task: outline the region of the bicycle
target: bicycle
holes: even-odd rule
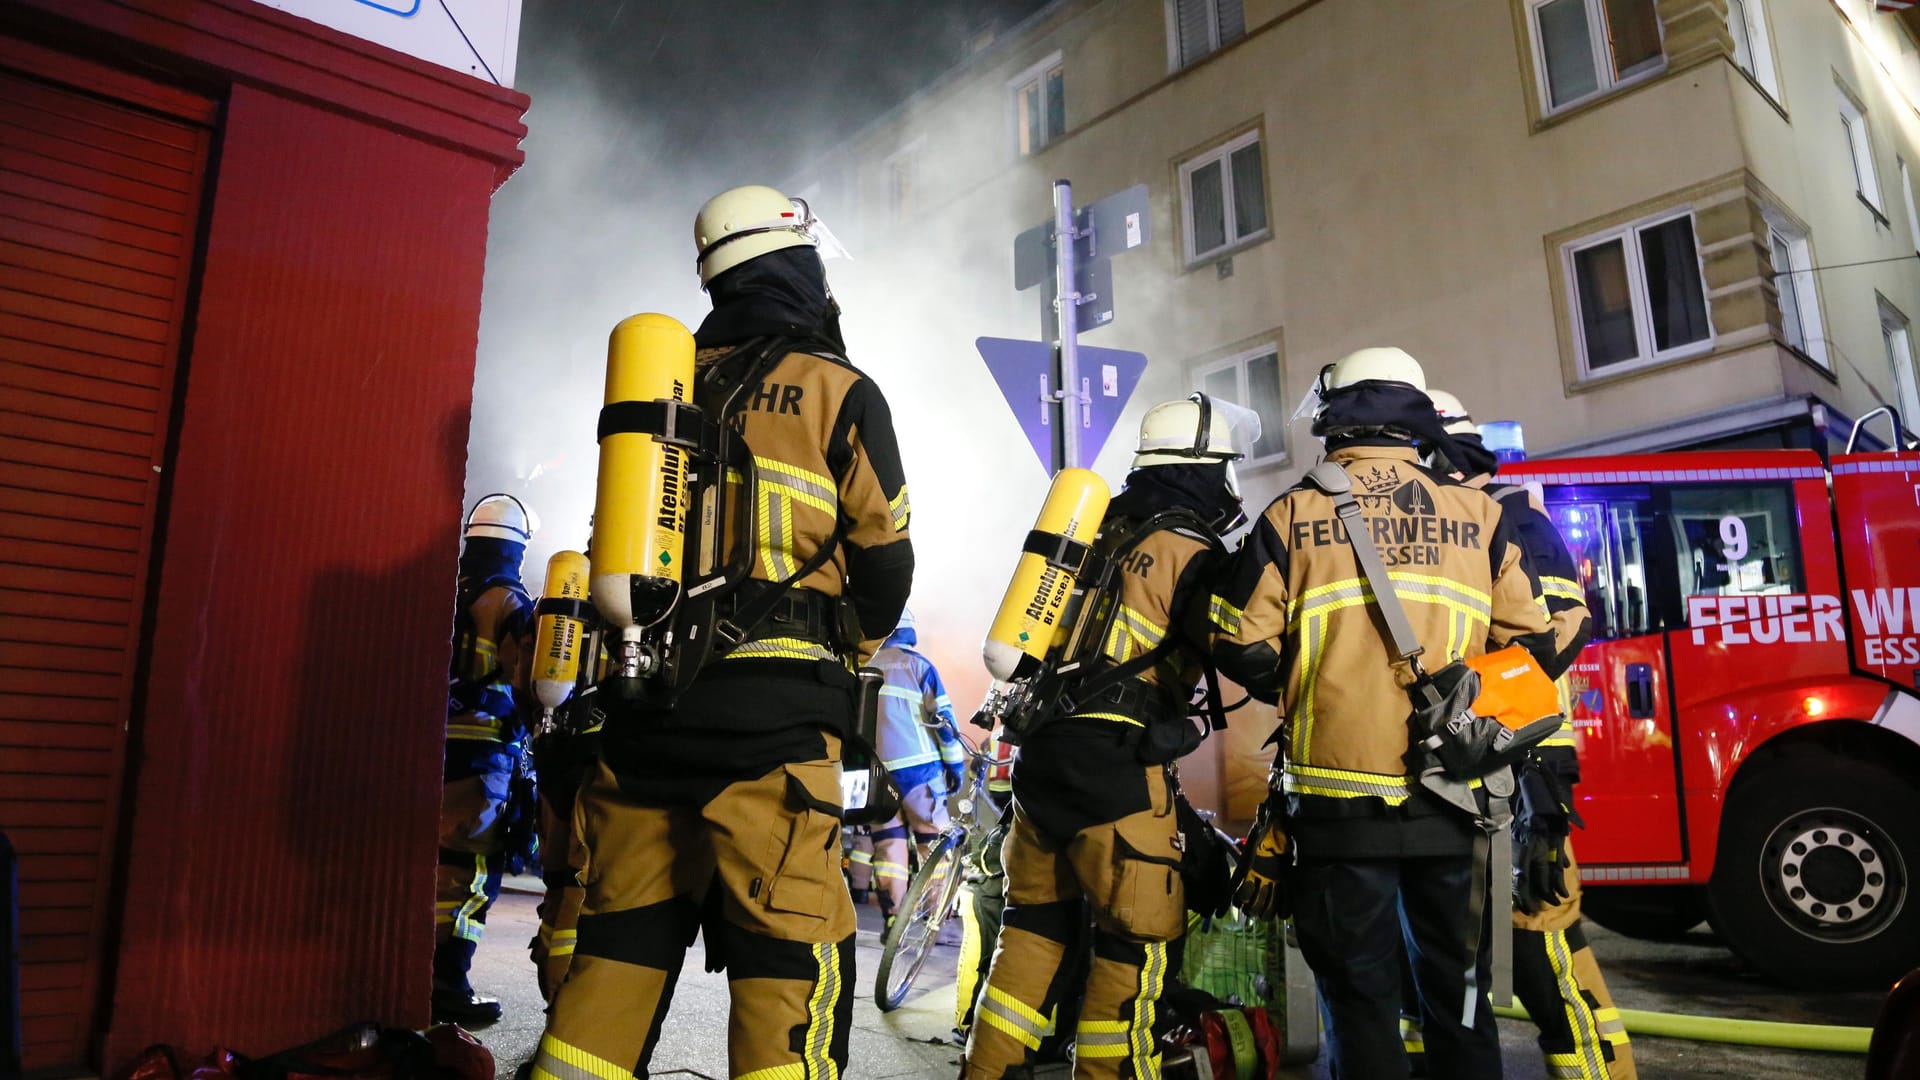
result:
[[[958,911],[962,884],[979,877],[978,851],[1001,821],[1002,812],[987,793],[987,777],[994,760],[981,749],[969,747],[966,771],[961,790],[948,796],[950,825],[934,840],[912,875],[900,909],[885,935],[874,987],[874,1002],[883,1013],[899,1008],[925,964],[945,922]],[[944,721],[937,726],[953,731],[953,725]]]

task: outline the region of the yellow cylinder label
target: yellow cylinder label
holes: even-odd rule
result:
[[[1061,617],[1076,584],[1074,576],[1037,554],[1023,552],[988,634],[988,652],[994,652],[994,643],[1016,650],[1035,661],[1043,661],[1060,628]],[[1100,476],[1086,469],[1066,469],[1056,476],[1034,527],[1035,531],[1067,537],[1088,544],[1097,534],[1110,501],[1110,490]],[[997,678],[1018,677],[1012,672],[994,671]]]
[[[645,432],[614,432],[601,439],[594,519],[593,550],[594,601],[609,621],[620,627],[655,616],[632,611],[632,577],[657,578],[669,596],[683,577],[685,535],[688,509],[688,454],[681,448],[664,444]],[[610,336],[604,402],[690,401],[693,387],[695,343],[691,334],[679,321],[660,314],[638,314],[620,322]]]
[[[543,614],[537,619],[535,636],[536,648],[533,677],[537,681],[563,682],[570,685],[577,680],[586,628],[581,620],[556,614]],[[577,551],[560,551],[551,558],[548,565],[544,595],[546,599],[585,600],[588,594],[590,568],[588,559]]]

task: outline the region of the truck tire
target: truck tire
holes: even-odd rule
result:
[[[1582,886],[1581,914],[1604,928],[1632,938],[1654,941],[1675,941],[1681,938],[1707,918],[1704,890],[1697,886]]]
[[[1882,989],[1920,962],[1920,897],[1914,894],[1911,873],[1920,867],[1920,789],[1880,764],[1815,752],[1765,764],[1760,772],[1742,778],[1729,797],[1721,825],[1719,847],[1708,895],[1713,925],[1742,960],[1777,980],[1804,989]]]

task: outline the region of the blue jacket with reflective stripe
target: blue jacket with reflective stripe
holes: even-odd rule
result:
[[[940,675],[932,662],[911,647],[918,643],[912,628],[900,628],[890,635],[870,663],[886,676],[881,692],[877,753],[902,791],[936,780],[942,773],[945,763],[964,763],[965,750],[951,728],[931,729],[922,721],[935,722],[936,716],[951,726],[956,718]]]

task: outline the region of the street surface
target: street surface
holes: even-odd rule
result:
[[[1871,1026],[1881,997],[1870,993],[1798,995],[1748,973],[1701,927],[1683,943],[1656,944],[1619,937],[1588,922],[1585,927],[1621,1007],[1779,1021]],[[881,1014],[872,1003],[872,975],[878,964],[878,911],[863,907],[857,946],[857,977],[848,1076],[854,1080],[956,1077],[959,1052],[951,1040],[955,946],[940,946],[917,983],[926,989],[893,1014]],[[499,1080],[509,1080],[535,1050],[545,1017],[524,946],[535,932],[537,895],[538,879],[516,879],[501,893],[476,960],[474,983],[484,992],[499,995],[507,1006],[504,1020],[477,1033],[495,1054]],[[1861,1078],[1865,1060],[1857,1056],[1804,1053],[1636,1036],[1633,1049],[1644,1080],[1842,1080]],[[654,1061],[652,1076],[718,1080],[726,1078],[727,993],[724,975],[704,972],[699,944],[690,953]],[[1525,1022],[1500,1021],[1509,1080],[1545,1080],[1545,1069]],[[1326,1080],[1325,1067],[1282,1072],[1288,1080]]]

